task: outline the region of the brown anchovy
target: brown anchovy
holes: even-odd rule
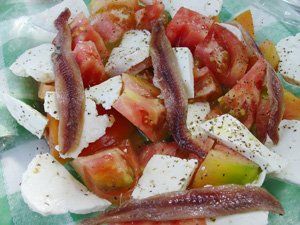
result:
[[[76,62],[71,49],[72,38],[70,29],[68,24],[68,20],[71,14],[70,9],[65,9],[54,22],[58,32],[56,37],[52,43],[56,46],[56,50],[52,56],[52,61],[54,65],[55,77],[55,88],[59,119],[60,117],[58,136],[58,140],[60,151],[64,153],[74,150],[78,145],[82,132],[85,97],[83,84],[79,67]]]
[[[257,127],[257,135],[260,140],[263,144],[266,140],[268,134],[271,139],[275,145],[279,142],[279,137],[278,128],[283,116],[284,111],[283,92],[283,88],[281,83],[272,66],[265,60],[267,66],[267,70],[265,80],[265,85],[267,92],[267,99],[262,99],[258,108],[258,112],[257,117],[261,117],[259,127]],[[230,24],[236,26],[241,31],[247,47],[248,54],[249,54],[258,58],[263,57],[263,56],[255,42],[250,35],[239,23],[235,22],[231,22]]]
[[[154,68],[154,78],[153,80],[156,86],[160,88],[164,101],[167,112],[167,119],[168,125],[174,139],[181,148],[200,157],[204,157],[206,154],[201,145],[199,140],[193,139],[186,125],[187,114],[188,100],[185,90],[183,81],[180,75],[178,62],[168,39],[166,36],[164,27],[161,21],[157,21],[153,27],[152,32],[152,36],[150,46],[150,55],[152,59],[152,63]]]
[[[213,187],[213,186],[197,189],[192,189],[187,191],[177,192],[173,192],[155,196],[139,200],[132,200],[124,204],[119,207],[106,212],[99,217],[89,220],[84,221],[82,225],[94,225],[106,223],[137,221],[147,220],[150,221],[162,221],[177,220],[199,218],[211,218],[228,215],[256,211],[268,211],[279,214],[284,214],[284,210],[279,202],[270,194],[265,190],[259,187],[251,186],[228,185]]]

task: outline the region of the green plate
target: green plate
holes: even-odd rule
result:
[[[32,155],[38,152],[46,151],[47,147],[46,143],[42,140],[38,140],[18,125],[9,114],[3,105],[0,99],[0,225],[46,225],[44,224],[55,225],[76,224],[84,218],[94,216],[97,214],[82,215],[68,214],[57,216],[52,216],[44,217],[30,210],[24,202],[21,196],[17,181],[20,177]],[[48,1],[44,0],[0,0],[0,92],[4,89],[1,85],[4,76],[6,80],[8,88],[12,91],[14,96],[25,101],[39,109],[41,108],[36,96],[36,83],[30,79],[18,78],[11,74],[6,68],[23,52],[27,49],[43,43],[27,31],[27,27],[22,25],[22,21],[19,17],[39,12],[44,9],[57,3],[59,0]],[[256,32],[256,38],[259,43],[268,38],[277,43],[282,38],[296,33],[300,31],[283,24],[279,20],[274,18],[265,11],[252,5],[257,1],[242,0],[238,1],[232,0],[224,0],[224,6],[220,15],[221,21],[226,21],[231,19],[238,13],[246,9],[250,8],[255,11],[254,19],[259,20],[258,24],[259,28]],[[263,186],[277,197],[283,205],[286,211],[285,216],[270,215],[269,220],[269,225],[300,225],[300,187],[268,178]],[[284,87],[296,95],[300,97],[300,89],[283,81]],[[253,218],[253,225],[255,225],[255,218]]]

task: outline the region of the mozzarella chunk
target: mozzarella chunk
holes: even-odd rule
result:
[[[95,142],[97,140],[105,134],[106,128],[111,127],[112,123],[109,118],[108,115],[103,115],[99,116],[97,110],[95,102],[90,99],[87,98],[85,102],[84,122],[83,126],[82,135],[79,143],[76,149],[71,152],[67,152],[66,154],[61,154],[59,155],[63,158],[77,158],[84,148],[88,147],[89,143]],[[59,151],[59,147],[58,146],[54,147]]]
[[[54,118],[59,121],[58,110],[56,102],[55,92],[49,91],[48,90],[45,94],[44,103],[44,111],[48,113]]]
[[[179,0],[163,0],[166,9],[171,15],[173,18],[176,13],[181,7],[184,7],[197,12],[205,16],[217,16],[220,12],[222,8],[223,2],[223,0],[200,0],[202,1],[196,0],[191,0],[187,1]]]
[[[118,99],[121,93],[123,84],[121,76],[115,76],[100,84],[92,87],[88,90],[86,90],[86,97],[91,99],[95,101],[97,104],[101,104],[102,105],[104,109],[109,110],[117,99]]]
[[[70,22],[75,18],[77,14],[83,12],[86,17],[89,17],[89,13],[88,9],[83,0],[65,0],[60,3],[40,13],[34,15],[30,17],[30,21],[33,25],[52,33],[57,33],[57,31],[54,25],[54,22],[63,10],[64,11],[67,7],[71,11],[71,15],[69,21]]]
[[[48,119],[43,115],[39,112],[30,106],[19,100],[9,95],[5,94],[4,94],[2,99],[8,110],[18,123],[30,132],[35,135],[39,138],[41,138],[48,122]]]
[[[207,136],[205,131],[201,128],[200,124],[204,122],[207,115],[210,111],[210,106],[208,102],[199,102],[191,104],[188,105],[187,118],[187,126],[189,130],[194,138],[201,137],[205,137]]]
[[[185,87],[188,99],[189,98],[194,98],[194,76],[193,72],[194,64],[193,56],[191,52],[188,48],[184,47],[179,47],[177,48],[173,48],[178,62],[179,68],[180,73],[184,82]]]
[[[255,220],[255,225],[267,225],[268,223],[268,212],[263,211],[259,211],[257,212],[252,212],[227,216],[219,217],[214,221],[210,219],[206,219],[206,221],[207,225],[254,225],[253,220],[254,222]]]
[[[132,30],[125,33],[120,46],[113,49],[106,65],[105,66],[105,70],[110,76],[114,76],[119,75],[127,71],[134,66],[142,62],[150,56],[150,49],[149,42],[150,44],[151,35],[149,31],[143,30]]]
[[[133,192],[132,197],[136,199],[140,199],[168,192],[185,190],[189,183],[198,165],[198,161],[194,159],[188,160],[170,156],[162,155],[154,155],[150,160],[146,166],[144,170],[143,174]]]
[[[299,62],[300,56],[300,33],[299,33],[295,36],[290,36],[279,41],[277,45],[276,46],[277,51],[280,58],[279,67],[278,66],[279,71],[282,75],[295,81],[300,84],[300,60]]]
[[[271,150],[280,155],[286,159],[288,163],[286,167],[281,172],[273,174],[276,177],[296,184],[300,185],[300,147],[299,149],[300,143],[300,121],[296,120],[282,120],[279,127],[279,137],[280,137],[278,145],[273,145],[271,140],[267,141],[266,144]]]
[[[240,121],[228,114],[226,114],[205,122],[200,125],[208,134],[210,136],[214,138],[240,153],[260,166],[264,170],[269,173],[274,172],[278,172],[282,170],[286,165],[286,160],[279,155],[271,151],[258,140]]]
[[[43,44],[39,46],[33,48],[26,51],[20,56],[17,59],[10,67],[10,69],[15,75],[23,77],[33,77],[36,81],[45,83],[54,82],[54,76],[53,65],[51,60],[51,56],[55,49],[53,45],[49,43],[50,44]]]
[[[224,23],[219,23],[219,25],[220,25],[228,30],[233,34],[241,41],[243,42],[244,41],[243,36],[241,32],[237,27],[230,24]]]
[[[32,210],[45,216],[50,215],[64,214],[69,212],[79,214],[85,214],[99,211],[103,211],[111,205],[109,201],[100,198],[87,190],[87,188],[78,181],[53,157],[49,153],[45,154],[37,155],[30,163],[22,178],[21,187],[21,193],[24,200]]]

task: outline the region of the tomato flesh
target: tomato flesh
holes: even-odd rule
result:
[[[164,10],[164,6],[163,4],[159,2],[155,2],[155,4],[151,5],[146,5],[145,8],[141,9],[136,12],[137,28],[140,29],[146,29],[150,31],[151,31],[153,23],[154,22],[163,16]]]
[[[172,46],[187,47],[194,51],[195,47],[202,41],[204,40],[208,33],[208,32],[214,21],[210,18],[199,14],[199,13],[193,11],[183,7],[179,9],[174,17],[168,25],[166,31],[167,36],[170,41]]]
[[[207,36],[203,42],[199,43],[195,51],[195,57],[204,62],[204,63],[213,73],[220,83],[229,88],[235,85],[237,81],[241,79],[244,75],[248,67],[249,58],[247,52],[246,48],[244,45],[235,35],[225,28],[218,24],[213,24]]]
[[[78,42],[73,52],[77,63],[78,64],[80,69],[83,82],[85,88],[99,84],[108,78],[105,72],[103,63],[94,43],[90,41],[86,42]]]
[[[113,107],[126,118],[144,133],[150,140],[154,142],[159,141],[165,138],[168,133],[167,125],[166,120],[166,110],[160,99],[156,98],[158,89],[157,89],[150,83],[146,80],[142,78],[135,76],[124,74],[122,75],[124,86],[124,90],[118,100],[114,103]]]

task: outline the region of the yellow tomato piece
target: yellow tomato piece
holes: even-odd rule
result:
[[[284,90],[284,94],[285,110],[283,117],[283,119],[294,120],[300,120],[300,98],[297,97],[288,91],[286,90]]]
[[[254,28],[253,19],[252,15],[251,10],[247,10],[237,16],[234,20],[241,24],[243,27],[252,37],[253,38],[255,37],[255,33]]]
[[[280,59],[276,49],[275,45],[272,41],[268,40],[266,40],[260,44],[259,47],[260,50],[265,58],[272,66],[275,70],[277,70]]]

